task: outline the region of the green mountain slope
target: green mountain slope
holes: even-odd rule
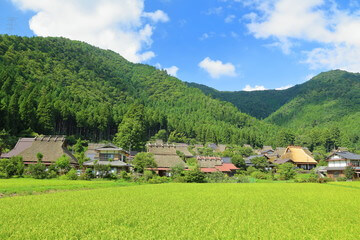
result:
[[[320,74],[300,86],[300,90],[294,98],[268,117],[265,121],[284,126],[302,128],[321,126],[327,126],[333,124],[341,124],[340,127],[344,127],[349,124],[345,120],[360,113],[360,74],[337,70],[335,70]]]
[[[194,83],[187,83],[189,86],[194,87],[199,89],[207,95],[219,100],[231,102],[233,104],[242,112],[246,113],[259,119],[264,119],[277,110],[283,105],[292,99],[297,95],[300,89],[298,85],[288,89],[284,90],[276,90],[254,91],[249,92],[245,91],[219,91],[215,89],[200,84]]]
[[[214,142],[243,144],[247,143],[257,146],[264,144],[274,144],[277,127],[267,124],[239,111],[232,104],[213,99],[197,89],[191,88],[181,81],[151,66],[131,63],[112,51],[102,50],[84,43],[60,38],[47,38],[35,37],[31,38],[0,35],[0,130],[4,129],[15,135],[27,129],[31,129],[38,133],[49,134],[56,134],[79,135],[96,140],[107,139],[112,139],[124,116],[134,104],[144,105],[142,117],[145,125],[144,134],[147,140],[161,129],[165,129],[169,135],[172,132],[204,142]]]

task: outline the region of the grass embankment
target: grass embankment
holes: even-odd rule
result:
[[[332,184],[294,183],[271,184],[267,183],[251,184],[171,184],[143,185],[135,187],[93,189],[88,191],[70,191],[47,194],[0,199],[0,239],[163,239],[357,239],[360,234],[360,189],[344,187],[349,183],[342,183],[337,186]],[[360,182],[352,182],[351,186],[360,187]]]
[[[68,180],[48,179],[44,179],[18,178],[13,178],[11,179],[0,179],[0,197],[15,195],[27,195],[48,192],[69,190],[86,189],[103,188],[108,187],[123,186],[134,185],[135,183],[120,182],[101,180],[86,181],[76,180]]]

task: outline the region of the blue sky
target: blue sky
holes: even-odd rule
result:
[[[320,72],[335,69],[342,69],[354,72],[360,72],[360,9],[358,1],[298,0],[199,0],[193,1],[183,0],[6,0],[0,0],[0,33],[14,34],[24,36],[62,36],[72,39],[84,41],[102,48],[114,50],[133,62],[140,62],[166,69],[170,73],[185,81],[201,83],[222,90],[246,90],[284,88],[301,83]]]

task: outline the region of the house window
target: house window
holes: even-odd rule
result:
[[[101,153],[103,154],[100,154],[100,160],[103,161],[108,161],[109,159],[113,160],[114,158],[114,154],[105,153]]]

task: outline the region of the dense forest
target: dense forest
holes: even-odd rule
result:
[[[61,38],[23,37],[0,35],[0,142],[15,137],[39,134],[62,134],[95,141],[110,140],[127,149],[143,149],[146,141],[156,138],[177,142],[204,143],[208,142],[240,145],[249,144],[255,147],[270,145],[274,147],[294,144],[308,147],[312,150],[323,153],[340,146],[348,147],[355,150],[360,149],[360,75],[337,70],[321,74],[305,83],[283,91],[229,92],[220,92],[202,85],[188,84],[169,75],[164,71],[148,65],[131,63],[115,52],[100,49],[85,43]]]
[[[220,100],[230,102],[236,106],[240,111],[248,114],[256,118],[260,119],[264,119],[277,110],[286,103],[292,99],[300,92],[301,88],[299,85],[284,90],[280,90],[248,91],[219,91],[210,87],[201,84],[193,83],[186,83],[191,87],[198,88],[207,95]]]
[[[273,90],[246,92],[242,91],[236,92],[222,92],[202,85],[191,83],[187,85],[198,88],[208,95],[221,100],[231,102],[243,112],[247,113],[266,122],[278,125],[285,131],[284,136],[286,136],[287,142],[292,142],[297,145],[307,146],[312,150],[317,149],[324,152],[340,146],[345,146],[355,150],[360,150],[360,74],[337,70],[320,73],[309,81],[285,90]]]
[[[166,72],[147,65],[130,63],[118,54],[108,50],[103,50],[81,42],[61,38],[23,37],[0,35],[0,125],[8,134],[18,136],[35,132],[39,134],[57,134],[74,135],[97,141],[106,139],[111,141],[117,132],[120,131],[115,138],[123,147],[133,144],[132,148],[141,149],[142,144],[135,139],[145,141],[157,134],[159,130],[165,130],[165,134],[176,140],[206,142],[243,144],[247,143],[259,147],[265,144],[276,145],[278,127],[258,120],[240,111],[230,103],[213,99],[197,89],[189,87],[181,81],[168,75]]]

